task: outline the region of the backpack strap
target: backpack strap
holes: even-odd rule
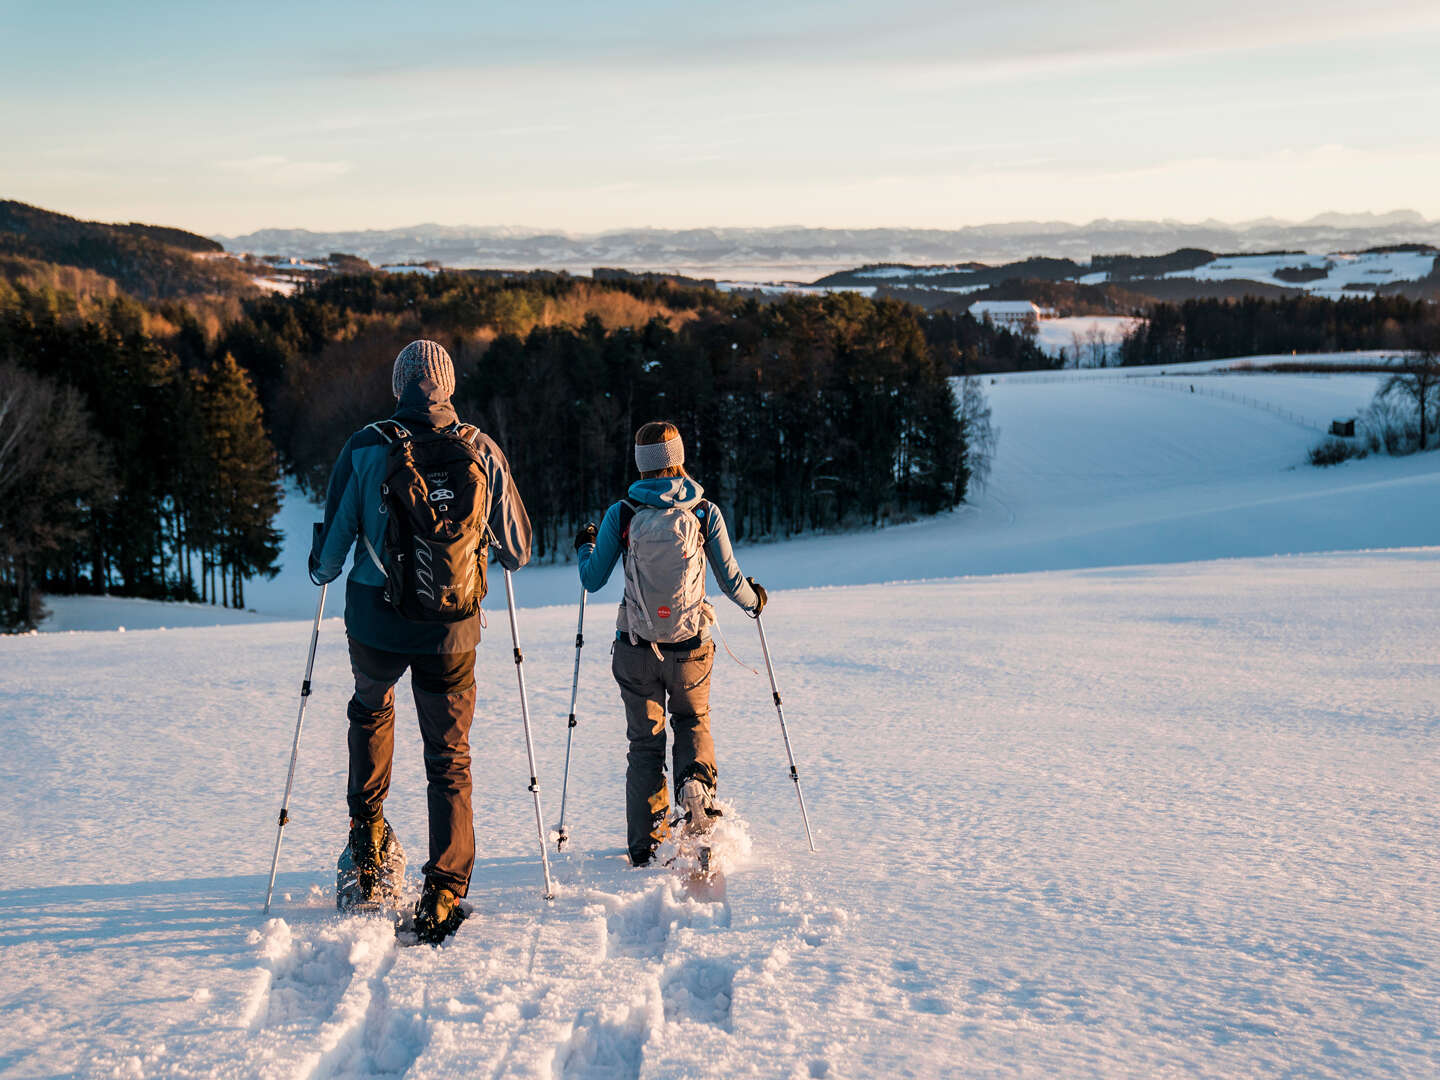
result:
[[[620,544],[622,549],[628,549],[630,524],[639,507],[632,500],[622,498],[619,502],[620,510],[619,515],[620,537]]]
[[[448,433],[464,442],[473,449],[481,433],[478,427],[462,422],[458,421],[448,429]]]
[[[708,500],[702,499],[693,507],[691,511],[700,523],[701,539],[702,547],[707,543],[706,523],[711,513],[715,509],[713,504]]]
[[[365,430],[374,430],[384,438],[387,444],[392,444],[397,441],[409,439],[412,437],[410,432],[395,420],[387,419],[368,424]]]

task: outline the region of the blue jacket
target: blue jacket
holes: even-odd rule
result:
[[[671,506],[694,509],[700,521],[706,559],[720,589],[733,601],[748,612],[755,613],[759,599],[739,569],[721,512],[712,502],[697,508],[703,497],[703,488],[689,477],[656,477],[637,481],[629,487],[628,496],[633,502],[659,508]],[[596,542],[582,546],[579,552],[579,574],[586,591],[595,592],[603,588],[623,553],[621,519],[622,503],[618,502],[609,507],[599,527]]]
[[[398,653],[448,654],[473,650],[480,639],[480,617],[453,623],[423,623],[402,618],[384,599],[384,577],[358,539],[361,532],[380,553],[385,529],[381,511],[381,490],[388,453],[387,440],[370,427],[352,434],[339,456],[329,480],[324,521],[313,538],[309,564],[310,579],[319,586],[337,579],[352,548],[354,553],[346,585],[345,619],[347,634],[365,646]],[[485,465],[490,503],[488,522],[497,540],[496,553],[501,565],[513,571],[528,563],[531,553],[531,526],[502,451],[483,433],[474,443]],[[392,417],[406,427],[438,429],[455,424],[458,418],[450,401],[412,384],[406,388]]]

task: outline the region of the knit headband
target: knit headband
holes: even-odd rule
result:
[[[684,446],[681,438],[678,434],[660,443],[635,445],[634,454],[637,466],[641,472],[658,471],[669,467],[682,465],[685,459]]]

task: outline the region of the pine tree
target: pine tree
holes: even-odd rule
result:
[[[194,378],[193,389],[200,458],[194,475],[205,495],[197,510],[194,528],[208,572],[219,574],[218,600],[232,607],[244,607],[244,581],[258,575],[275,576],[280,537],[271,522],[279,509],[281,486],[277,459],[263,425],[260,404],[252,382],[228,352],[210,370]],[[217,599],[213,585],[209,593],[212,604]]]

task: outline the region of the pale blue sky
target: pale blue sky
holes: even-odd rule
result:
[[[0,194],[85,217],[163,222],[217,234],[264,227],[357,228],[429,223],[534,225],[580,232],[634,226],[774,225],[946,227],[1021,219],[1306,217],[1317,212],[1411,208],[1440,217],[1440,2],[1405,0],[1213,0],[1182,9],[1148,0],[1031,0],[754,3],[574,2],[535,4],[197,3],[0,3]]]

